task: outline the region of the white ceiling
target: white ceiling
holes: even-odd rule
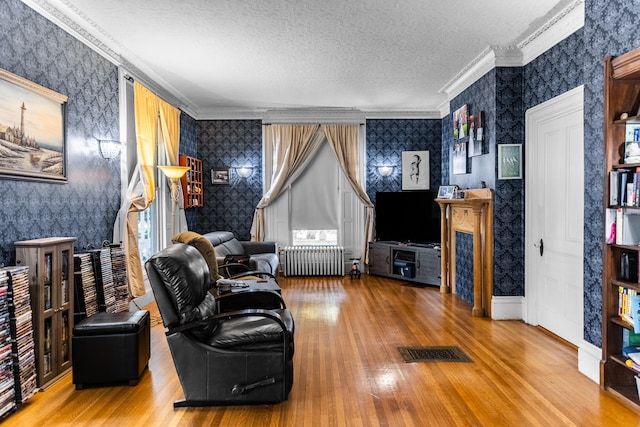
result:
[[[235,112],[293,109],[354,109],[367,112],[440,112],[448,99],[447,87],[487,50],[514,48],[579,0],[572,0],[445,0],[71,0],[22,0],[59,24],[141,80],[154,83],[197,119],[212,118]]]

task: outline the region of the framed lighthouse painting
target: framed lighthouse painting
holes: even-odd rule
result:
[[[67,179],[66,166],[65,110],[67,97],[0,68],[0,178],[24,179],[66,183]]]

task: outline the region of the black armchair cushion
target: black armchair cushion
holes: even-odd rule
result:
[[[218,327],[212,332],[207,342],[210,345],[219,348],[224,348],[238,350],[258,349],[263,350],[273,349],[276,350],[282,350],[283,338],[285,332],[288,336],[290,342],[294,332],[294,322],[290,312],[286,310],[277,309],[272,311],[279,315],[285,327],[285,331],[283,331],[282,325],[272,318],[259,316],[252,316],[231,318],[220,323]]]

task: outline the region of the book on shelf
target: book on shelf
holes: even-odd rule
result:
[[[614,244],[616,241],[616,225],[617,209],[611,208],[607,208],[605,212],[606,212],[605,217],[605,237],[607,244]]]
[[[617,210],[615,232],[616,240],[615,238],[615,243],[619,245],[630,245],[634,246],[640,244],[640,210],[634,209],[630,209],[623,207],[619,207]]]
[[[631,315],[633,323],[634,329],[634,333],[640,333],[640,296],[636,291],[630,297],[630,303]],[[640,356],[639,359],[640,361]]]
[[[640,207],[640,166],[633,168],[624,168],[610,171],[609,186],[609,206],[629,206]]]

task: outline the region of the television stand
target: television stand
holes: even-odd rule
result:
[[[431,285],[440,286],[441,280],[441,268],[440,245],[436,243],[424,244],[404,244],[397,242],[369,242],[369,256],[368,273],[407,281]]]

